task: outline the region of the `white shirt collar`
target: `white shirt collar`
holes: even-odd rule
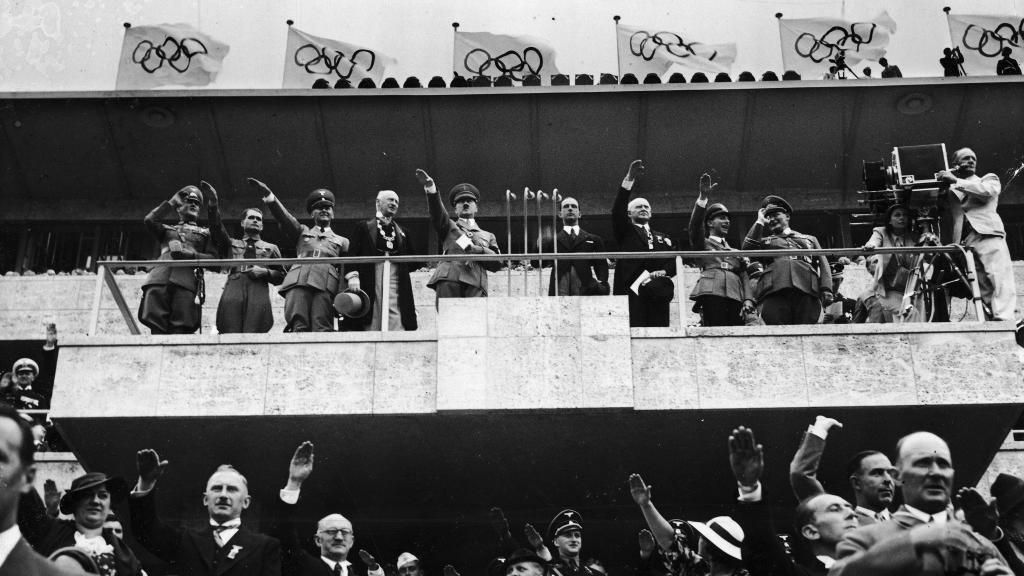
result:
[[[340,564],[343,568],[342,569],[342,574],[348,574],[349,572],[348,568],[353,564],[349,561],[345,560],[338,562],[324,556],[321,556],[321,560],[333,571],[336,564]]]
[[[22,537],[20,530],[17,523],[10,528],[0,533],[0,567],[7,561],[6,560]]]
[[[573,233],[574,233],[579,236],[580,228],[577,224],[573,226],[563,226],[564,231],[568,234]]]
[[[937,513],[929,514],[913,507],[909,505],[904,505],[905,511],[923,522],[927,523],[930,521],[934,523],[943,524],[948,521],[948,511],[945,509]]]
[[[212,527],[223,526],[230,528],[238,528],[241,526],[241,522],[240,518],[236,518],[223,523],[217,522],[210,518],[210,524]]]
[[[709,235],[709,238],[721,244],[725,245],[726,243],[725,238],[713,235]]]
[[[385,222],[386,223],[390,223],[391,219],[385,217],[379,210],[377,211],[376,211],[375,215],[377,219]]]
[[[791,228],[787,227],[778,235],[783,236],[788,236],[792,234],[793,232]]]
[[[861,506],[857,506],[855,511],[861,514],[874,518],[879,519],[879,515],[882,520],[886,521],[891,519],[891,514],[888,509],[884,509],[880,512],[876,512],[865,507]]]
[[[833,557],[826,555],[817,555],[816,557],[822,564],[826,569],[830,569],[836,561]]]

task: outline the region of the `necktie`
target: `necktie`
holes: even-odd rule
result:
[[[342,576],[343,572],[342,566],[340,562],[334,565],[333,574],[333,576]]]
[[[577,234],[575,228],[571,228],[573,229],[570,229],[570,239],[574,241],[576,240],[577,236]]]
[[[221,533],[224,531],[232,528],[231,526],[223,525],[218,525],[212,527],[214,537],[218,548],[223,547],[225,543]]]
[[[256,257],[255,240],[247,239],[246,242],[246,246],[243,254],[243,258],[247,259]]]
[[[929,515],[928,522],[929,524],[934,522],[934,517],[933,515]]]

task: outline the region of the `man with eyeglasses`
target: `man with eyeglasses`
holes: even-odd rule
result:
[[[270,533],[280,540],[282,549],[282,575],[290,576],[384,576],[383,567],[365,550],[359,550],[359,557],[366,568],[356,566],[347,558],[354,544],[354,531],[352,523],[340,514],[330,514],[320,519],[313,539],[320,551],[319,559],[306,552],[301,542],[294,511],[298,502],[302,485],[312,472],[314,459],[313,444],[307,441],[302,443],[295,451],[289,466],[289,477],[286,487],[280,491],[279,499],[271,505],[271,516],[275,519]]]

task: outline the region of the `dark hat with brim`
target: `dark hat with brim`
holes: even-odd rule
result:
[[[335,196],[330,190],[324,189],[318,189],[310,193],[307,197],[306,204],[307,212],[312,212],[313,209],[325,205],[334,207],[335,203]]]
[[[782,211],[788,214],[792,214],[793,211],[791,205],[781,197],[774,195],[769,195],[764,198],[761,206],[766,214],[778,211]]]
[[[450,190],[449,197],[449,204],[454,205],[463,198],[469,197],[476,202],[479,202],[480,194],[479,190],[474,185],[467,183],[459,183]]]
[[[520,548],[516,550],[507,558],[503,564],[503,572],[510,567],[523,562],[534,562],[539,564],[543,567],[547,565],[547,561],[542,558],[533,551],[526,548]]]
[[[335,309],[340,316],[351,318],[361,318],[367,315],[372,307],[370,299],[367,293],[362,290],[354,290],[348,289],[336,295],[333,304]]]
[[[997,500],[1000,514],[1007,515],[1024,502],[1024,480],[1015,476],[1003,473],[1000,473],[992,484],[990,492]]]
[[[606,296],[610,294],[610,288],[607,282],[603,282],[593,279],[585,285],[582,290],[583,296]]]
[[[102,473],[88,473],[73,480],[70,488],[61,498],[59,504],[60,512],[64,514],[72,514],[74,503],[78,497],[95,488],[105,485],[111,496],[111,504],[116,503],[126,498],[129,494],[129,488],[127,483],[123,478]]]
[[[724,215],[728,216],[729,212],[725,205],[721,203],[715,203],[707,207],[705,214],[705,222],[709,221],[720,215]]]
[[[672,280],[666,276],[653,277],[652,279],[638,288],[638,295],[642,298],[655,303],[666,303],[672,301],[674,294],[674,284]]]

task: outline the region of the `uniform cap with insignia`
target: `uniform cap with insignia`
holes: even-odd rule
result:
[[[570,530],[578,530],[582,531],[582,516],[576,511],[569,508],[558,513],[550,522],[548,528],[549,539],[553,539],[563,532]]]
[[[705,222],[709,221],[720,215],[729,215],[729,212],[725,205],[721,203],[714,203],[707,207],[705,215]]]
[[[449,203],[453,206],[461,199],[465,197],[469,197],[476,202],[479,202],[480,196],[479,190],[474,185],[467,183],[459,183],[450,190],[449,197]]]
[[[791,205],[781,197],[774,195],[769,195],[764,198],[761,206],[766,214],[777,211],[782,211],[788,214],[792,214],[793,211]]]
[[[20,370],[27,368],[30,369],[37,375],[39,374],[39,367],[37,363],[33,360],[29,358],[20,358],[14,362],[12,372],[16,374]]]
[[[179,192],[183,192],[183,200],[187,201],[189,200],[193,200],[197,202],[202,206],[204,202],[204,198],[201,191],[196,186],[190,185],[182,188]]]
[[[322,205],[325,205],[333,207],[335,204],[335,196],[330,190],[324,189],[318,189],[309,194],[306,201],[307,212],[312,212],[312,210]]]
[[[402,552],[399,556],[396,562],[396,568],[400,570],[404,566],[411,563],[418,563],[419,559],[414,555],[408,552]]]

